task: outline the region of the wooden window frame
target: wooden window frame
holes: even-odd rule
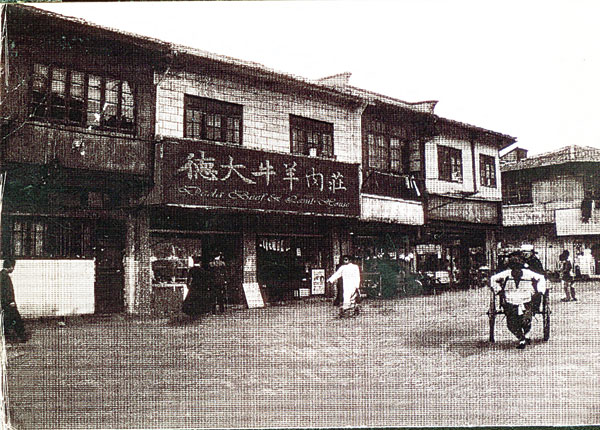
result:
[[[401,128],[376,120],[368,120],[365,122],[366,136],[365,144],[367,147],[367,159],[366,166],[371,169],[383,172],[397,174],[408,174],[410,170],[409,161],[409,141],[402,133]]]
[[[460,149],[443,145],[438,145],[438,176],[439,180],[451,182],[462,183],[463,181],[462,151]]]
[[[82,219],[50,218],[19,216],[9,216],[3,226],[3,233],[2,254],[22,258],[63,258],[67,259],[84,258],[93,258],[92,235],[92,226],[90,222]]]
[[[290,149],[291,153],[307,155],[311,155],[328,158],[334,158],[334,135],[333,123],[321,121],[290,114],[289,116],[290,132]]]
[[[505,178],[503,174],[502,189],[502,195],[503,203],[508,205],[521,204],[528,204],[533,203],[532,182],[532,178],[518,173]]]
[[[37,63],[33,63],[32,68],[30,87],[30,104],[29,111],[30,117],[35,119],[97,129],[116,131],[122,133],[135,134],[136,122],[136,113],[135,94],[133,89],[127,81],[72,69],[67,67]],[[113,103],[107,102],[107,85],[109,81],[115,82],[117,87],[117,100]],[[100,97],[91,99],[90,82],[92,78],[100,79],[100,86],[95,88],[99,89]],[[104,111],[109,103],[115,106],[114,115],[108,116]],[[64,79],[56,79],[60,73],[64,73]],[[45,76],[37,72],[46,69]],[[76,76],[82,78],[77,82]]]
[[[485,187],[496,188],[497,186],[496,161],[496,157],[484,154],[480,154],[480,185]]]
[[[243,141],[243,106],[241,105],[208,98],[185,95],[184,124],[184,137],[189,138],[206,140],[226,143],[231,144],[242,145]]]

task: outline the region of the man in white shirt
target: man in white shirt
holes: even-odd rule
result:
[[[508,329],[519,339],[518,349],[524,349],[526,345],[531,343],[529,336],[533,311],[532,300],[535,294],[544,294],[546,290],[546,282],[544,276],[540,274],[524,268],[519,256],[511,255],[509,262],[509,269],[496,274],[491,277],[490,287],[496,294],[500,295],[500,302],[506,316],[507,324]]]
[[[343,316],[345,312],[353,308],[354,307],[360,284],[360,269],[356,264],[352,263],[349,256],[344,256],[342,260],[343,264],[339,268],[328,280],[330,284],[341,278],[342,278],[343,288],[343,302],[340,311],[340,316]]]

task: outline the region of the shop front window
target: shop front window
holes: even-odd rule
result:
[[[202,244],[200,238],[189,238],[165,236],[151,236],[151,250],[152,254],[151,259],[153,283],[185,284],[187,280],[188,269],[192,264],[192,259],[196,256],[201,257],[202,253]]]

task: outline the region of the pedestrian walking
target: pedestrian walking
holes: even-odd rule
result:
[[[490,279],[490,287],[500,298],[500,304],[503,309],[506,316],[507,326],[510,332],[516,336],[519,342],[517,346],[518,349],[524,349],[531,341],[529,335],[533,313],[533,307],[532,300],[536,294],[544,294],[546,290],[546,284],[544,276],[540,274],[524,268],[520,255],[512,255],[509,260],[509,269],[503,271],[494,275]]]
[[[14,289],[10,275],[14,270],[16,262],[11,258],[6,258],[3,262],[3,267],[0,273],[1,304],[3,319],[4,334],[7,339],[11,331],[15,333],[20,342],[24,343],[28,340],[23,321],[17,307],[15,300]]]
[[[340,309],[340,318],[350,311],[355,311],[356,301],[359,295],[359,290],[361,278],[359,266],[351,262],[350,256],[345,255],[342,259],[343,264],[339,268],[328,280],[329,283],[333,283],[339,279],[341,279],[343,284],[343,300]]]
[[[183,302],[182,308],[182,312],[191,317],[196,318],[207,312],[208,308],[208,300],[209,292],[207,288],[206,281],[207,273],[201,266],[201,258],[198,256],[193,256],[193,265],[188,271],[187,284],[188,292]]]
[[[575,292],[573,285],[572,264],[569,260],[569,254],[570,254],[568,250],[563,250],[559,257],[560,264],[560,268],[559,270],[561,282],[565,295],[566,296],[560,300],[564,302],[576,301]]]
[[[218,312],[222,313],[225,311],[226,293],[228,281],[227,272],[227,267],[223,253],[218,252],[209,264],[209,281],[211,294],[210,301],[210,310],[215,314]]]

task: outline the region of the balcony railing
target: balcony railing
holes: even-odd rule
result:
[[[52,125],[34,122],[28,122],[8,131],[3,147],[2,160],[6,162],[32,164],[45,164],[56,163],[63,167],[68,168],[120,173],[143,176],[150,178],[153,146],[151,142],[142,140],[116,133],[104,133],[73,127],[59,127]]]
[[[363,182],[361,190],[362,193],[409,200],[420,200],[424,190],[424,181],[417,179],[412,175],[406,175],[387,173],[370,170],[363,172]]]

